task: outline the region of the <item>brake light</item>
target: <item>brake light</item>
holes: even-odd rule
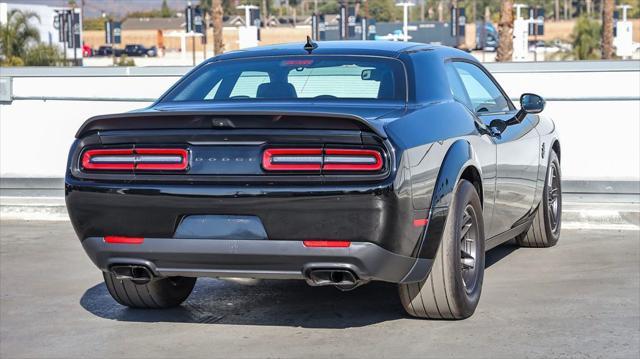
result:
[[[382,155],[379,151],[370,149],[338,149],[328,148],[324,149],[316,148],[272,148],[264,151],[262,161],[263,168],[267,171],[364,171],[374,172],[379,171],[383,168],[383,160]]]
[[[338,247],[343,248],[350,247],[351,242],[349,241],[345,241],[325,240],[306,240],[302,242],[305,247]]]
[[[312,149],[306,148],[300,149],[288,148],[286,149],[268,149],[264,151],[262,162],[264,169],[270,171],[318,171],[321,169],[322,161],[322,149]]]
[[[375,150],[357,149],[325,149],[325,153],[323,166],[323,170],[330,171],[379,171],[383,166],[381,153]]]
[[[150,148],[132,148],[130,149],[97,149],[85,151],[82,157],[82,168],[89,170],[114,170],[131,171],[135,170],[162,171],[183,171],[187,169],[188,165],[188,151],[184,149]]]

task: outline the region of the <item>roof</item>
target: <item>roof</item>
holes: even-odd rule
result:
[[[313,52],[313,54],[354,55],[396,57],[402,52],[411,49],[425,49],[436,48],[432,45],[409,42],[377,41],[369,41],[356,40],[352,41],[321,41],[317,42],[318,46]],[[262,56],[287,55],[304,55],[308,53],[304,48],[304,42],[292,43],[262,46],[228,52],[216,57],[215,59],[227,59]]]
[[[367,56],[398,57],[402,52],[428,51],[437,56],[443,58],[463,58],[472,61],[476,61],[476,59],[468,53],[451,47],[444,46],[410,42],[386,41],[373,41],[352,40],[348,41],[317,41],[318,47],[311,52],[315,55],[356,55]],[[309,53],[303,49],[305,42],[299,42],[255,47],[227,52],[221,55],[214,57],[212,61],[265,56],[284,56],[305,55]]]

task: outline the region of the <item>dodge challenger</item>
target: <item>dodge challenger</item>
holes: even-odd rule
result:
[[[108,290],[117,303],[134,308],[162,308],[180,305],[189,296],[198,277],[237,277],[304,280],[310,285],[350,290],[371,281],[398,283],[400,300],[410,316],[434,319],[463,319],[472,315],[480,300],[486,251],[510,239],[526,247],[549,247],[557,244],[561,226],[561,194],[560,143],[553,121],[540,115],[546,102],[536,94],[522,94],[518,109],[488,71],[470,54],[451,48],[406,42],[347,41],[314,43],[309,41],[229,52],[207,60],[185,75],[152,105],[137,111],[89,118],[79,129],[69,154],[65,182],[65,200],[72,223],[86,253],[103,273]]]

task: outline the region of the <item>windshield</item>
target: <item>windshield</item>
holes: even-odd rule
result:
[[[222,61],[209,63],[198,69],[182,81],[163,98],[161,102],[183,102],[263,100],[287,100],[300,99],[323,100],[378,100],[405,101],[406,95],[405,78],[403,66],[399,60],[359,56],[288,56],[286,57],[269,57]]]

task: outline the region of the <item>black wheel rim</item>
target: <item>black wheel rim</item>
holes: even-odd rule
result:
[[[462,276],[462,280],[465,288],[468,293],[473,292],[476,287],[478,275],[480,271],[477,265],[477,260],[479,252],[479,242],[477,216],[474,209],[471,205],[467,205],[463,214],[460,229],[460,261]]]
[[[560,186],[560,178],[558,174],[557,167],[553,163],[549,169],[549,171],[547,182],[547,210],[550,223],[551,231],[554,233],[556,233],[558,229],[559,217],[560,213],[559,213],[561,197]]]

